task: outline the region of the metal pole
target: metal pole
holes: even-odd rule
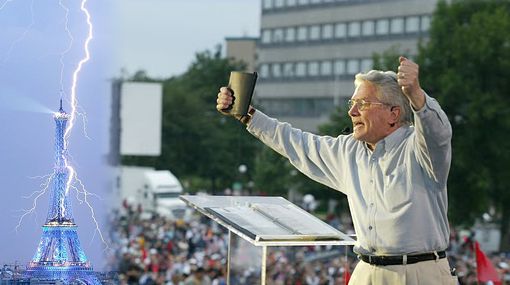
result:
[[[267,251],[267,246],[263,245],[265,246],[262,246],[262,253],[261,270],[261,285],[266,285],[266,269]]]
[[[229,229],[229,240],[228,244],[227,261],[227,285],[230,285],[230,273],[231,275],[230,269],[232,244],[232,233]]]

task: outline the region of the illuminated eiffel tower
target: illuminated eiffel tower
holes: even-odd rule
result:
[[[67,191],[69,191],[68,182],[73,179],[74,171],[68,166],[67,157],[67,150],[64,138],[66,127],[69,116],[62,108],[62,101],[61,99],[59,111],[54,114],[54,119],[56,123],[55,152],[55,160],[52,189],[50,196],[50,201],[48,213],[46,221],[42,228],[42,236],[36,252],[31,262],[27,266],[26,277],[33,279],[59,281],[65,284],[83,284],[92,285],[101,284],[85,254],[80,244],[77,232],[77,226],[74,222],[71,205]]]

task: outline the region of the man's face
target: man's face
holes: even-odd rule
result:
[[[367,82],[362,82],[356,89],[351,99],[355,101],[362,100],[373,103],[375,104],[365,104],[364,106],[360,106],[360,104],[354,104],[348,112],[353,124],[353,135],[355,139],[366,142],[374,149],[376,143],[394,131],[396,128],[390,125],[395,122],[395,114],[390,106],[381,103],[377,97],[377,89],[371,84]]]

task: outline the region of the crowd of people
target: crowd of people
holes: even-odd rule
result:
[[[115,242],[115,255],[110,261],[112,269],[119,272],[120,285],[226,285],[227,278],[228,231],[211,220],[197,213],[185,219],[173,220],[153,214],[148,216],[139,208],[128,206],[111,216],[111,237]],[[283,285],[339,285],[345,283],[357,262],[357,258],[349,247],[337,246],[310,246],[306,247],[270,247],[268,251],[266,279],[266,284]],[[455,267],[460,284],[477,284],[476,263],[472,245],[472,237],[461,237],[452,229],[451,245],[448,254],[451,265]],[[230,280],[231,284],[260,284],[260,265],[247,263],[243,266],[242,256],[235,261]],[[510,284],[509,256],[505,254],[491,254],[490,258],[500,274],[502,279]],[[353,231],[348,219],[341,219],[330,214],[325,221],[344,232],[349,233]]]

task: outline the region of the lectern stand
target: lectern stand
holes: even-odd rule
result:
[[[234,196],[200,196],[184,195],[180,197],[183,201],[203,214],[229,230],[229,240],[227,266],[227,285],[237,285],[233,278],[236,271],[248,269],[243,265],[249,265],[252,269],[255,265],[260,272],[260,285],[266,285],[266,267],[268,247],[273,246],[303,246],[326,245],[351,245],[355,243],[353,239],[325,223],[282,197]]]

